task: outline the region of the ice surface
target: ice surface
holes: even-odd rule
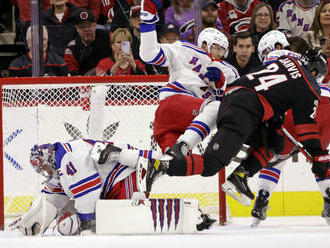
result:
[[[259,248],[257,247],[268,248],[272,247],[281,248],[315,248],[330,248],[330,226],[326,225],[325,220],[317,216],[309,217],[270,217],[256,228],[250,228],[251,218],[233,218],[232,222],[225,226],[215,226],[210,229],[193,235],[189,234],[181,235],[139,235],[123,236],[119,235],[99,236],[95,236],[59,237],[49,236],[49,233],[41,237],[24,237],[17,231],[0,231],[0,248],[78,248],[108,248],[112,247],[117,248],[172,248],[176,247],[189,248],[193,248],[197,247],[202,248],[228,248]]]

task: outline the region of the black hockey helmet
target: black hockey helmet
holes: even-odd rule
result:
[[[321,82],[327,73],[328,72],[328,68],[327,61],[326,57],[322,54],[321,49],[315,48],[314,48],[305,52],[300,59],[300,61],[304,67],[305,66],[308,70],[308,71],[312,73],[318,82]]]

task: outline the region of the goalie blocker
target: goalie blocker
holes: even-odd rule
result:
[[[199,213],[198,208],[198,199],[146,199],[144,200],[98,200],[96,204],[96,234],[100,235],[113,234],[157,234],[180,233],[195,233],[197,230],[196,226],[198,222]]]

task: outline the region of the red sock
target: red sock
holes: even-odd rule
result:
[[[203,171],[204,168],[203,163],[203,159],[201,155],[197,155],[193,154],[194,155],[190,155],[186,156],[187,165],[187,169],[186,174],[187,176],[196,175],[201,175]]]

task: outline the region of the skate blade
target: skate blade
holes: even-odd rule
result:
[[[251,228],[255,228],[258,227],[261,222],[262,221],[254,217],[252,217],[252,219]]]
[[[227,194],[233,198],[237,201],[246,206],[250,206],[252,201],[250,198],[243,194],[241,194],[237,191],[235,185],[228,181],[221,185],[222,190]]]
[[[326,218],[325,218],[328,225],[330,225],[330,218],[328,217]]]

